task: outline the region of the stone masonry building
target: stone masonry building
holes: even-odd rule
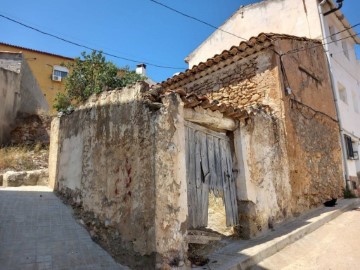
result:
[[[259,0],[252,4],[242,6],[217,29],[198,46],[186,59],[190,68],[213,55],[231,47],[239,42],[239,36],[245,39],[255,36],[262,32],[273,32],[298,36],[304,36],[308,38],[321,40],[326,53],[335,101],[340,129],[343,157],[344,181],[350,189],[359,187],[360,181],[360,162],[358,153],[360,149],[360,62],[355,49],[360,43],[360,37],[355,29],[356,25],[351,25],[343,12],[342,7],[352,5],[351,1],[319,0]],[[227,32],[235,34],[230,36]]]
[[[319,205],[330,198],[341,196],[343,186],[339,129],[324,52],[319,41],[279,34],[260,34],[209,59],[167,80],[150,90],[144,82],[124,89],[105,92],[93,97],[70,115],[55,118],[52,123],[49,167],[50,183],[58,192],[82,206],[84,212],[91,213],[103,226],[114,231],[114,238],[126,252],[122,262],[134,268],[145,269],[168,269],[172,267],[185,268],[187,262],[188,232],[206,227],[211,217],[209,199],[210,193],[222,199],[225,205],[226,225],[234,227],[236,234],[247,239],[265,232],[276,224]]]

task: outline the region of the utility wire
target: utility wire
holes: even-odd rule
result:
[[[191,19],[201,23],[208,26],[212,28],[228,34],[243,40],[247,41],[249,39],[246,39],[233,33],[229,32],[218,27],[207,22],[192,16],[184,13],[171,7],[164,4],[160,2],[153,0],[149,0],[149,1],[161,6],[174,12]]]
[[[350,29],[354,28],[360,25],[360,23],[358,23],[354,25],[344,29],[335,33],[331,34],[331,35],[326,37],[322,39],[322,41],[327,40],[325,39],[330,38],[338,34],[349,30]]]
[[[95,51],[101,51],[97,49],[75,42],[72,41],[56,35],[43,31],[39,29],[23,23],[21,22],[6,16],[0,13],[0,17],[20,25],[27,28],[35,31],[40,33],[57,39],[70,44],[90,50]],[[167,66],[165,66],[137,60],[116,55],[102,51],[102,52],[105,55],[116,58],[135,63],[143,63],[147,65],[159,68],[170,69],[175,69],[179,70],[186,69],[186,68]]]
[[[315,45],[313,46],[300,48],[291,50],[285,53],[282,53],[282,55],[286,55],[296,53],[300,51],[308,50],[314,48],[323,46],[328,44],[335,43],[335,42],[343,40],[357,36],[357,34],[353,34],[355,35],[352,35],[339,39],[329,42],[320,44],[319,45]]]
[[[148,0],[154,3],[164,7],[172,11],[189,18],[199,22],[208,26],[215,29],[231,35],[243,40],[247,41],[249,39],[246,39],[228,31],[222,29],[207,22],[192,16],[184,13],[178,10],[164,4],[155,0]],[[334,36],[340,33],[347,31],[360,25],[360,23],[358,23],[354,25],[332,34],[328,36],[323,38],[322,41],[326,40],[326,39]],[[358,34],[350,36],[349,37],[357,36],[356,35]],[[335,42],[338,41],[337,39]],[[325,43],[328,44],[330,43]]]
[[[288,51],[289,52],[283,53],[286,54],[290,54],[305,50],[306,50],[330,44],[343,40],[354,37],[358,35],[356,32],[355,34],[338,39],[333,40],[329,42],[321,43],[323,44],[316,45],[309,47],[300,48]],[[330,36],[326,37],[323,39],[321,40],[324,40],[328,38],[337,34],[345,31],[356,27],[360,25],[360,23],[358,23],[354,25],[341,31],[335,33]]]

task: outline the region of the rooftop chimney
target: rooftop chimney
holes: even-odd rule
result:
[[[136,73],[142,75],[142,76],[146,76],[146,65],[142,63],[143,64],[138,64],[136,68]]]

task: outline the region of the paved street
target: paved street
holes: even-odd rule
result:
[[[266,259],[251,269],[288,270],[309,270],[313,269],[320,270],[337,270],[360,269],[360,208],[354,210],[348,211],[321,227],[317,230],[290,245],[274,255]]]
[[[121,266],[114,261],[111,256],[95,243],[91,239],[87,231],[75,221],[71,214],[71,210],[60,201],[47,187],[35,187],[5,188],[0,188],[0,270],[20,270],[51,269],[55,270],[62,269],[68,269],[75,270],[82,269],[86,270],[93,269],[128,269]]]

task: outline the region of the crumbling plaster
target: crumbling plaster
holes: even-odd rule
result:
[[[269,110],[260,112],[250,118],[240,121],[233,131],[234,155],[234,168],[237,172],[236,177],[240,224],[236,229],[239,235],[245,238],[252,237],[266,230],[276,222],[283,220],[292,210],[288,203],[291,198],[291,186],[288,172],[289,168],[287,157],[285,135],[283,95],[281,90],[277,55],[271,50],[265,50],[238,61],[182,86],[185,91],[207,97],[211,100],[217,100],[221,104],[230,105],[242,109],[249,107],[266,106]]]
[[[342,196],[342,189],[344,185],[339,132],[339,127],[337,119],[334,99],[331,89],[331,83],[324,53],[322,48],[306,42],[298,43],[287,41],[278,44],[280,50],[284,53],[295,48],[314,47],[309,50],[302,50],[296,53],[283,56],[283,61],[286,71],[285,75],[292,93],[284,97],[285,122],[287,143],[287,154],[289,161],[290,176],[292,191],[292,197],[293,213],[298,214],[331,198],[337,198]]]
[[[338,126],[328,70],[323,50],[318,42],[309,40],[297,40],[289,38],[275,40],[272,47],[225,66],[220,62],[206,75],[196,76],[176,83],[169,88],[181,87],[188,93],[194,93],[236,108],[259,107],[257,112],[240,121],[240,126],[233,132],[235,165],[237,173],[237,192],[239,209],[240,225],[236,228],[238,233],[245,238],[252,237],[272,228],[275,224],[316,206],[328,199],[341,196],[341,186],[342,173],[339,143]],[[296,101],[303,104],[301,110],[292,104]],[[300,48],[294,55],[286,52]],[[291,95],[287,93],[286,87],[292,90]],[[313,47],[306,50],[301,48]]]
[[[60,193],[66,195],[70,192],[72,196],[78,196],[74,200],[82,204],[84,211],[90,212],[102,222],[118,231],[122,248],[133,254],[134,258],[124,258],[125,262],[130,264],[136,261],[137,265],[141,264],[141,255],[151,259],[147,268],[162,267],[169,264],[183,266],[186,259],[187,205],[186,189],[183,114],[181,100],[175,94],[164,97],[162,108],[154,110],[142,97],[142,93],[147,89],[146,85],[139,83],[132,87],[102,93],[92,98],[72,114],[53,121],[51,138],[58,139],[58,146],[50,145],[50,181]],[[144,264],[148,264],[149,260],[144,260]]]
[[[164,105],[158,113],[157,120],[155,123],[155,142],[156,148],[154,164],[155,166],[155,195],[156,199],[155,216],[156,249],[158,254],[162,254],[165,258],[165,262],[170,263],[176,261],[180,262],[179,266],[183,266],[187,257],[186,253],[187,247],[186,237],[188,228],[187,223],[188,208],[187,199],[187,190],[185,154],[185,133],[183,111],[182,103],[179,97],[174,93],[164,97],[162,101]],[[164,257],[158,263],[157,268],[161,268],[160,262],[164,261]]]
[[[185,108],[178,95],[173,92],[164,94],[160,103],[153,103],[142,96],[147,89],[146,85],[140,84],[120,90],[105,92],[93,97],[72,114],[53,121],[52,137],[59,145],[50,144],[50,180],[60,192],[74,194],[85,210],[93,213],[101,222],[118,230],[123,248],[135,252],[135,257],[142,255],[152,257],[156,268],[174,266],[185,267],[187,245],[186,240],[188,207],[185,156],[184,118],[212,129],[225,129],[232,144],[240,224],[235,228],[239,235],[248,238],[271,229],[275,224],[318,205],[329,197],[340,195],[342,174],[337,120],[323,51],[319,46],[310,51],[299,52],[295,55],[280,57],[281,53],[295,48],[320,44],[312,41],[294,41],[290,38],[274,42],[274,46],[221,68],[201,77],[189,78],[189,82],[176,82],[188,93],[205,96],[222,104],[245,110],[249,107],[257,108],[237,122],[227,118],[221,125],[219,113],[197,108]],[[286,87],[291,88],[293,94],[286,93]],[[207,116],[201,119],[201,113]]]

